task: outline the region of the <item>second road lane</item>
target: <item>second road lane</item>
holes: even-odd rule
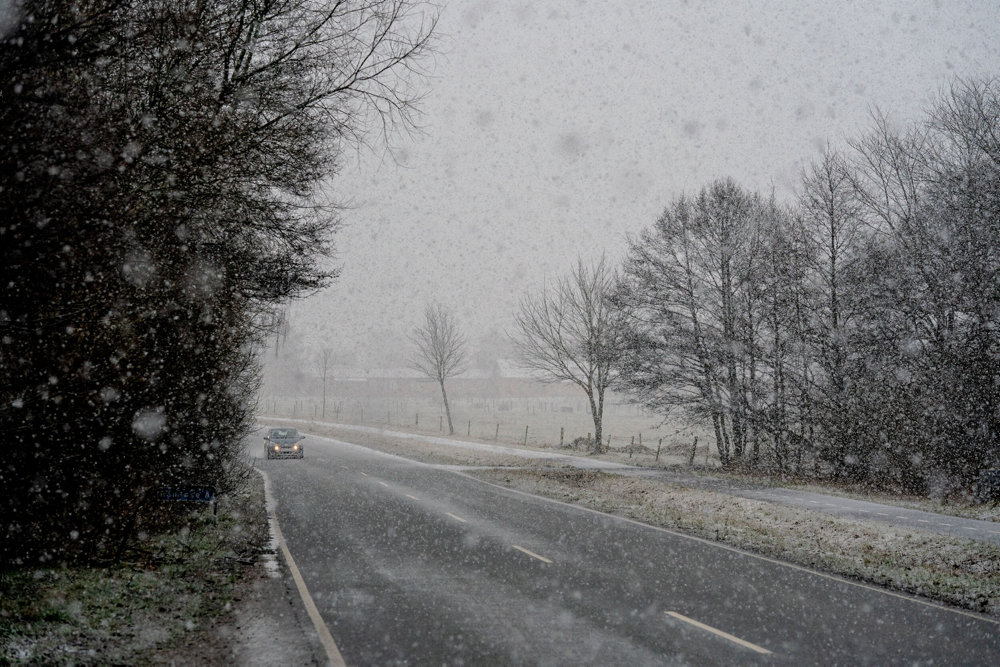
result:
[[[993,620],[876,589],[638,523],[504,489],[449,470],[410,461],[343,442],[310,436],[306,460],[259,462],[269,477],[285,540],[320,615],[347,664],[585,664],[908,663],[920,661],[1000,664],[1000,626]]]

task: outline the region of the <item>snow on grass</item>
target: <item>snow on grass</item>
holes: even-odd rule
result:
[[[0,572],[0,664],[29,662],[44,664],[129,664],[155,662],[155,658],[214,622],[229,608],[234,586],[267,541],[267,529],[261,480],[255,475],[250,479],[258,481],[237,493],[220,497],[217,517],[206,504],[190,513],[183,528],[151,535],[134,544],[122,562],[104,567],[76,566],[14,569]]]

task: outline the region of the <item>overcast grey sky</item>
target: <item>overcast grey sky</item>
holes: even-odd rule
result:
[[[826,141],[836,148],[864,131],[876,106],[902,124],[916,118],[952,76],[1000,75],[1000,1],[829,1],[718,2],[566,0],[535,2],[452,0],[442,7],[439,28],[441,51],[433,63],[419,136],[395,138],[396,161],[368,152],[346,162],[335,193],[354,202],[336,241],[343,275],[332,287],[292,306],[292,325],[308,347],[327,345],[355,356],[359,364],[378,365],[407,346],[406,334],[421,319],[424,303],[433,298],[452,307],[473,344],[508,327],[522,292],[562,275],[579,256],[620,258],[627,235],[650,225],[671,199],[727,175],[747,187],[792,199],[803,167],[817,157]]]

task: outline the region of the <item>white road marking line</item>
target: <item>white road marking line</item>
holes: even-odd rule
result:
[[[818,501],[810,500],[809,502],[813,504],[822,504]]]
[[[368,477],[368,474],[364,472],[359,473],[363,476]]]
[[[889,516],[889,514],[880,512],[878,512],[874,513],[877,514],[879,516]]]
[[[457,470],[455,474],[476,483],[494,487],[507,493],[529,498],[533,501],[562,506],[577,512],[600,516],[607,520],[612,520],[636,526],[646,530],[667,534],[679,539],[696,542],[707,547],[724,550],[748,558],[770,563],[778,567],[793,570],[808,575],[836,582],[841,585],[862,588],[876,594],[892,597],[941,612],[953,614],[975,619],[1000,627],[1000,621],[984,617],[979,614],[945,606],[939,603],[917,598],[907,594],[893,592],[880,587],[813,570],[784,561],[752,553],[714,541],[620,516],[603,512],[567,502],[538,496],[481,479]]]
[[[685,622],[724,638],[739,645],[761,654],[771,654],[772,652],[762,647],[734,636],[721,630],[712,627],[673,611],[668,611],[667,615]]]
[[[526,554],[543,562],[551,564],[553,561],[520,546],[516,545],[512,545],[513,548],[522,552]]]
[[[962,526],[962,528],[966,530],[974,531],[977,529],[974,527],[966,526]]]
[[[930,523],[930,521],[921,519],[917,519],[916,521],[918,522],[925,523]]]
[[[297,589],[316,630],[318,638],[326,653],[330,664],[334,667],[346,667],[346,664],[320,614],[312,598],[297,566],[288,548],[279,526],[276,514],[273,510],[275,503],[271,491],[269,478],[264,471],[258,470],[264,478],[265,488],[265,494],[271,509],[269,513],[274,526],[275,536],[291,573]]]
[[[445,514],[453,519],[463,523],[464,523],[468,522],[463,518],[448,512],[445,512]]]
[[[953,525],[949,523],[940,522],[938,525],[943,526],[950,527]]]
[[[407,497],[416,501],[417,501],[420,499],[410,494],[405,494],[406,496]]]
[[[899,519],[906,520],[908,517],[900,515],[896,515],[895,518]]]
[[[390,486],[390,485],[383,481],[379,481],[378,483],[387,488],[391,487]]]

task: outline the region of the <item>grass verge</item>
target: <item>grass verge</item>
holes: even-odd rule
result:
[[[648,523],[805,566],[937,600],[963,608],[1000,617],[1000,547],[956,537],[827,515],[819,512],[743,498],[667,482],[587,471],[482,470],[469,473],[500,485]]]
[[[230,609],[235,586],[268,542],[262,479],[252,473],[241,490],[218,499],[218,515],[208,505],[176,508],[184,520],[179,528],[157,534],[141,535],[122,562],[104,567],[78,566],[22,568],[0,572],[0,663],[81,664],[150,664],[158,662],[157,656],[173,651],[181,641],[205,630]]]

